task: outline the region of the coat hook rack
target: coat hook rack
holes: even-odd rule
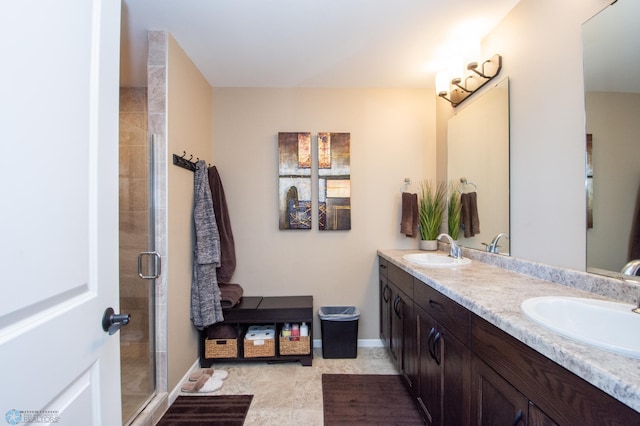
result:
[[[195,162],[190,160],[192,160],[194,155],[190,155],[189,159],[186,159],[186,151],[183,151],[183,155],[179,156],[175,154],[173,154],[173,164],[177,166],[191,171],[195,171],[197,169],[196,165],[197,159]]]

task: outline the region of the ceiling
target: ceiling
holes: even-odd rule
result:
[[[483,38],[520,0],[217,0],[123,0],[121,66],[121,86],[126,87],[144,87],[146,82],[147,30],[168,30],[213,87],[370,87],[433,88],[435,71],[441,69],[449,46],[459,40],[472,36]]]

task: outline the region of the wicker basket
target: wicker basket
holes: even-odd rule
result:
[[[267,357],[271,357],[275,356],[275,339],[251,340],[244,338],[244,358]]]
[[[310,353],[310,336],[300,336],[298,340],[289,340],[289,338],[280,336],[279,339],[279,351],[280,355],[306,355]]]
[[[206,338],[205,341],[205,358],[238,358],[238,339],[210,339]]]

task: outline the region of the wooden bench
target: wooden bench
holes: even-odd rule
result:
[[[207,338],[207,330],[200,331],[200,366],[207,369],[216,361],[298,361],[304,366],[311,366],[313,357],[313,296],[284,296],[282,297],[243,297],[238,305],[231,308],[223,309],[224,320],[223,324],[231,325],[238,333],[238,337],[234,342],[228,339],[224,342]],[[273,342],[274,347],[272,353],[267,356],[253,356],[249,353],[245,354],[245,344],[244,339],[247,328],[252,325],[270,325],[274,327],[276,334]],[[280,330],[285,323],[300,324],[304,322],[309,326],[309,336],[295,342],[283,341],[279,338]],[[223,355],[219,357],[216,350],[215,344],[237,345],[234,358]]]

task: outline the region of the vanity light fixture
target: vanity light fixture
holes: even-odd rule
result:
[[[451,103],[453,107],[457,106],[490,81],[499,74],[502,66],[502,59],[501,55],[497,54],[483,62],[479,68],[478,62],[470,62],[467,66],[467,70],[472,72],[464,77],[455,77],[449,81],[445,74],[439,73],[436,77],[436,89],[438,96],[446,100]]]

